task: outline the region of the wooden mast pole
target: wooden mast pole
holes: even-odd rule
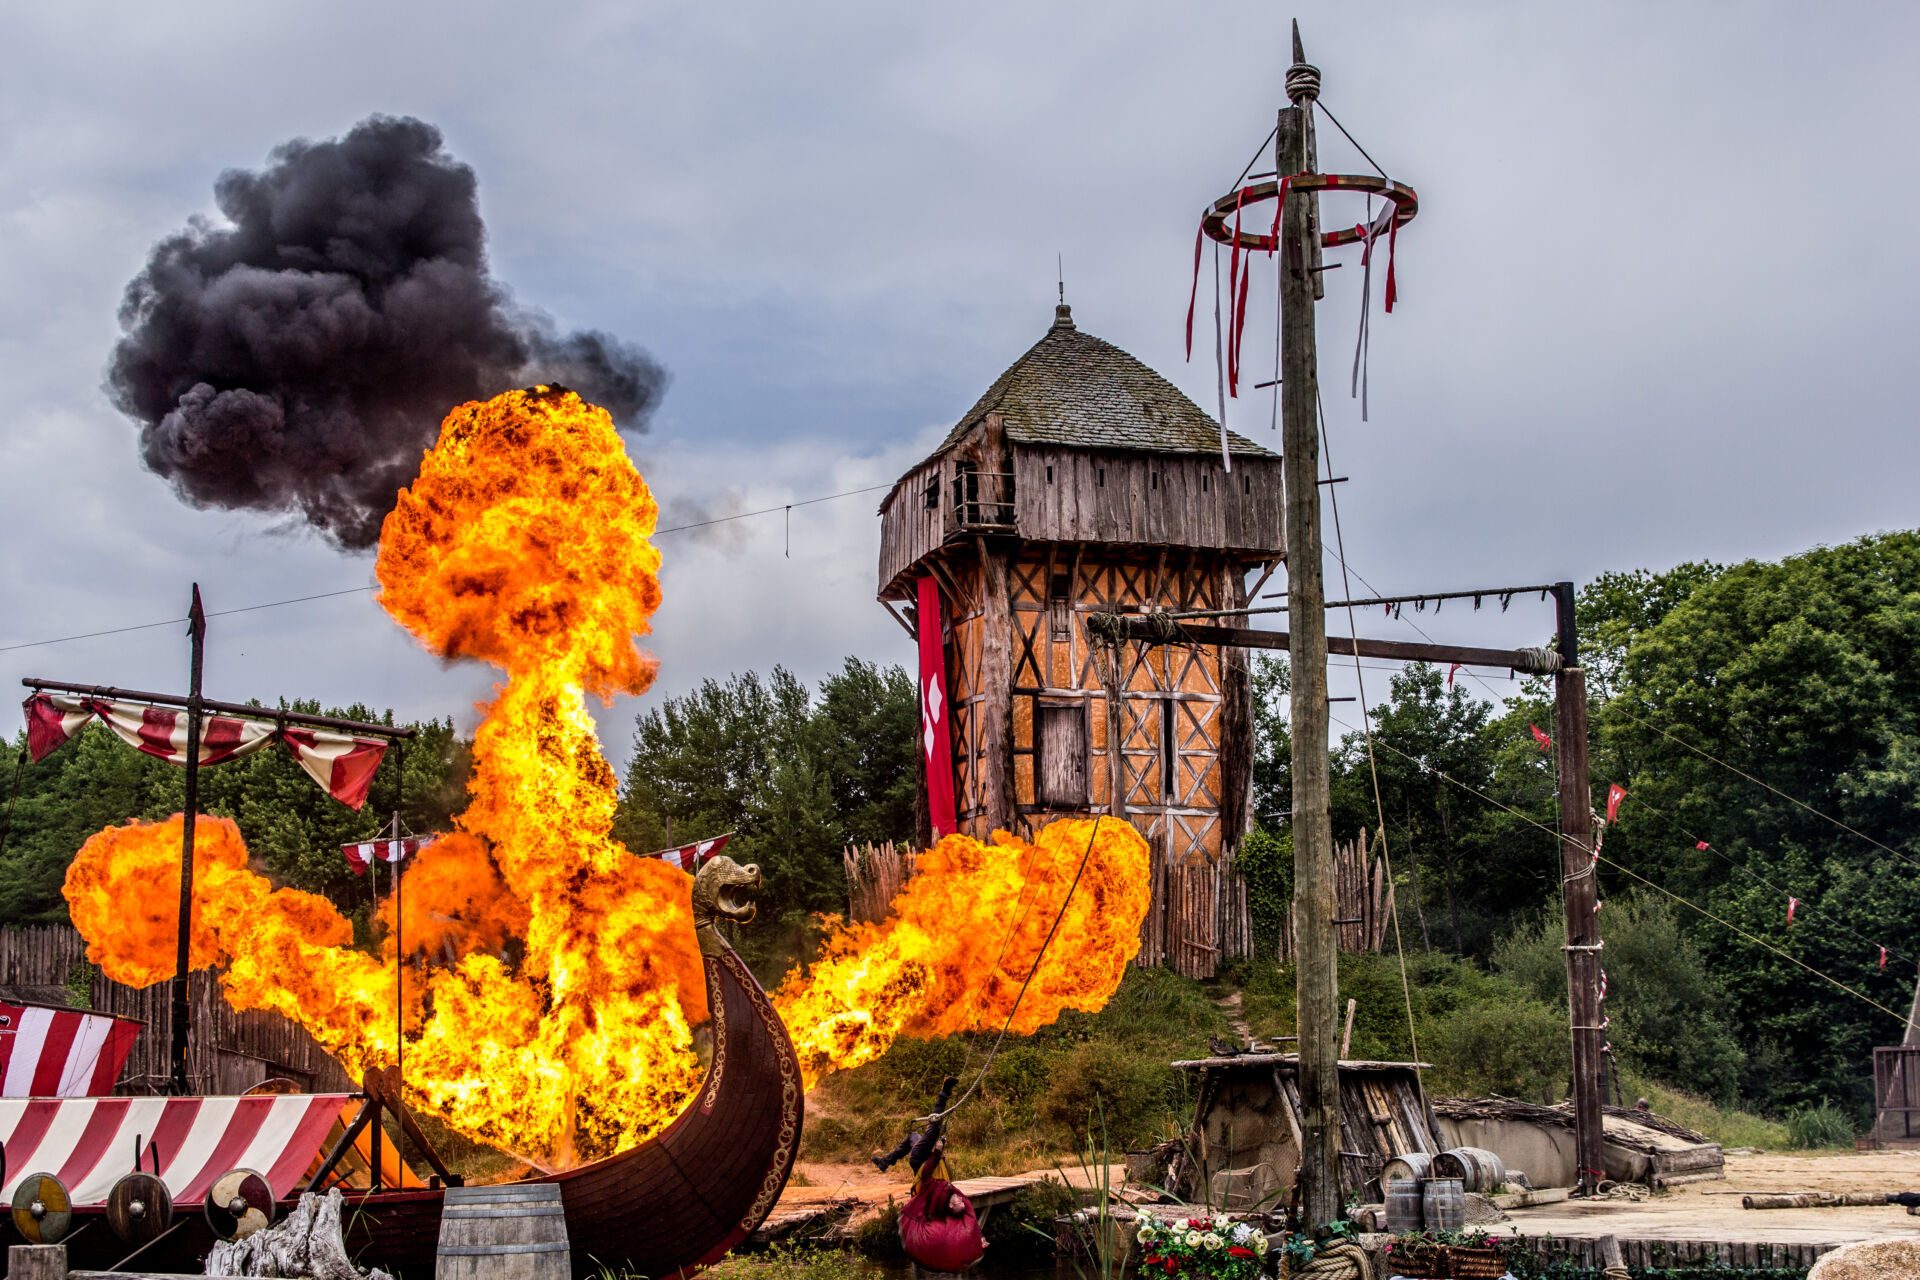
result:
[[[185,709],[188,720],[185,768],[182,845],[177,928],[176,971],[172,986],[171,1017],[171,1090],[178,1096],[192,1092],[188,1066],[190,1007],[188,988],[192,910],[192,887],[202,711],[202,682],[206,620],[197,583],[193,585],[189,617],[190,657],[189,689]]]
[[[1315,197],[1289,197],[1282,217],[1280,291],[1282,365],[1282,441],[1290,626],[1292,781],[1299,1080],[1303,1110],[1302,1151],[1303,1206],[1309,1227],[1322,1227],[1341,1217],[1339,1084],[1337,1058],[1338,977],[1328,747],[1329,734],[1319,472],[1317,357],[1315,334]],[[1280,176],[1315,171],[1311,118],[1320,73],[1306,63],[1297,20],[1292,32],[1294,62],[1285,79],[1291,107],[1282,110],[1276,134],[1276,161]]]
[[[1559,777],[1560,849],[1563,885],[1576,1141],[1576,1193],[1593,1194],[1604,1174],[1604,1138],[1601,1084],[1605,1038],[1600,993],[1601,945],[1587,746],[1587,714],[1585,674],[1578,661],[1573,583],[1563,582],[1555,585],[1561,669],[1555,673],[1556,713],[1555,744]]]

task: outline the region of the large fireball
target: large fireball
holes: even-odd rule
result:
[[[693,1029],[708,1016],[685,874],[660,860],[639,858],[611,837],[618,781],[602,753],[586,699],[644,692],[657,664],[636,646],[660,601],[655,502],[607,414],[561,388],[532,388],[457,407],[384,526],[377,565],[383,607],[437,655],[490,662],[506,676],[476,733],[468,810],[405,871],[407,1008],[395,1019],[391,930],[380,955],[352,948],[350,925],[321,897],[273,887],[250,869],[237,827],[205,816],[197,824],[193,965],[222,967],[222,988],[234,1007],[271,1009],[299,1022],[353,1074],[392,1064],[403,1038],[408,1100],[466,1134],[555,1169],[609,1154],[658,1132],[684,1108],[701,1076]],[[1028,844],[1000,833],[991,844],[950,836],[929,852],[883,924],[838,927],[813,968],[789,976],[776,1000],[812,1078],[877,1056],[898,1036],[1000,1027],[1039,961],[1012,1028],[1029,1032],[1069,1008],[1096,1009],[1111,995],[1136,949],[1149,883],[1146,842],[1124,822],[1057,822]],[[180,820],[109,828],[87,841],[69,872],[65,892],[92,959],[113,979],[145,986],[172,976]]]

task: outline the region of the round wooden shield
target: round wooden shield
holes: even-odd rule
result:
[[[245,1090],[242,1096],[293,1095],[302,1093],[303,1089],[298,1083],[289,1078],[276,1076],[267,1078]]]
[[[204,1207],[206,1220],[219,1238],[226,1241],[241,1239],[269,1225],[272,1221],[275,1199],[272,1189],[262,1174],[249,1169],[235,1168],[219,1176],[206,1192]]]
[[[170,1191],[162,1179],[150,1172],[132,1172],[120,1178],[111,1189],[106,1202],[107,1220],[114,1233],[125,1243],[136,1246],[143,1245],[158,1237],[170,1226],[174,1214]]]
[[[12,1198],[12,1219],[23,1240],[31,1244],[50,1244],[59,1242],[67,1235],[71,1226],[71,1202],[67,1189],[56,1176],[46,1173],[33,1173],[25,1176],[18,1185]]]

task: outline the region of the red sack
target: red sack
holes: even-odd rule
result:
[[[929,1271],[962,1272],[983,1257],[985,1246],[973,1205],[945,1179],[929,1178],[907,1201],[900,1214],[899,1231],[904,1250],[913,1261]],[[956,1215],[950,1211],[949,1200],[955,1196],[965,1208]]]

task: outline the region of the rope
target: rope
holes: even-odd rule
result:
[[[1094,848],[1100,824],[1105,814],[1095,816],[1086,849],[1083,853],[1058,913],[1042,943],[1027,976],[1024,980],[980,1071],[958,1100],[929,1118],[935,1121],[943,1121],[968,1100],[984,1080],[994,1061],[1020,1005],[1062,921]]]
[[[1664,820],[1694,844],[1696,851],[1704,844],[1705,850],[1761,885],[1783,896],[1799,897],[1738,861],[1711,843],[1703,840],[1675,815],[1647,801],[1635,792],[1633,802],[1634,810],[1645,810]],[[1874,947],[1885,947],[1889,957],[1912,963],[1915,957],[1850,928],[1835,919],[1829,907],[1809,907],[1805,914],[1830,924],[1857,940]],[[1805,908],[1811,900],[1802,898],[1802,904]]]
[[[1366,743],[1371,784],[1375,802],[1384,873],[1389,886],[1394,885],[1383,798],[1375,757],[1370,711],[1367,702],[1357,643],[1357,625],[1351,600],[1353,596],[1344,553],[1344,541],[1339,509],[1337,485],[1328,485],[1336,536],[1336,549],[1343,576],[1343,592],[1349,602],[1346,607],[1350,633],[1353,643],[1358,697],[1363,719],[1363,736]],[[1392,915],[1397,959],[1403,992],[1412,1061],[1420,1061],[1415,1022],[1398,913],[1398,894],[1394,892]],[[1323,456],[1327,460],[1328,476],[1334,474],[1323,402],[1319,397],[1316,384],[1316,409]]]
[[[1620,705],[1616,698],[1609,707],[1641,727],[1660,734],[1697,755],[1753,783],[1910,865],[1920,868],[1920,862],[1836,818],[1821,811],[1792,795],[1686,741],[1667,730],[1640,719]]]
[[[1385,171],[1345,128],[1321,100],[1316,97],[1315,106],[1318,111],[1326,116],[1375,171],[1380,176],[1384,178],[1388,176]]]
[[[1708,918],[1765,950],[1773,953],[1874,1008],[1897,1019],[1904,1025],[1909,1022],[1909,1015],[1897,1012],[1861,992],[1743,929],[1711,911],[1663,887],[1603,854],[1601,861],[1672,900]],[[1554,837],[1558,840],[1571,839],[1528,815],[1433,767],[1387,742],[1383,746],[1426,772],[1438,777]],[[1585,949],[1570,945],[1567,949]]]
[[[1290,1272],[1292,1276],[1317,1280],[1374,1280],[1373,1265],[1364,1248],[1351,1240],[1340,1240],[1323,1246],[1311,1261]]]

